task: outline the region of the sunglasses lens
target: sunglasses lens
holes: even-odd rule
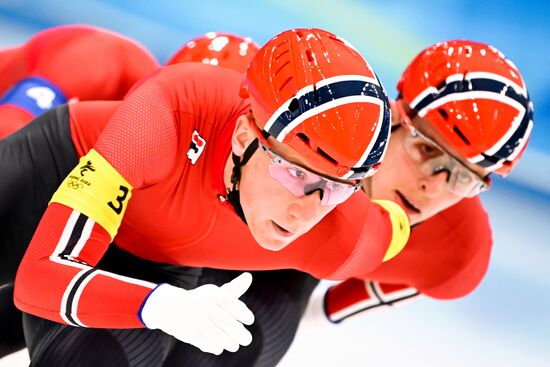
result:
[[[332,187],[327,186],[324,192],[323,198],[320,204],[327,205],[336,205],[342,203],[348,199],[356,190],[355,188],[349,185],[340,184],[339,187],[335,187],[336,185]]]
[[[283,159],[274,155],[274,153],[264,148],[271,160],[268,170],[271,177],[281,184],[291,193],[297,197],[312,194],[320,190],[322,205],[336,205],[341,203],[348,199],[356,190],[355,186],[350,185],[329,180]]]
[[[425,137],[413,128],[409,127],[411,132],[405,139],[404,148],[409,156],[414,162],[418,163],[422,173],[428,175],[437,174],[441,172],[447,172],[448,176],[446,186],[448,191],[464,197],[472,197],[478,194],[488,186],[481,178],[453,157],[447,153],[434,142]]]

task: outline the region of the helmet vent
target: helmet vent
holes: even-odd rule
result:
[[[307,145],[309,146],[309,138],[303,133],[297,133],[296,136],[300,139]]]
[[[471,145],[470,141],[469,141],[457,126],[456,125],[453,127],[453,131],[468,145]]]
[[[344,44],[343,40],[340,38],[334,35],[330,35],[332,36],[329,36],[329,38],[342,44]]]
[[[276,45],[276,48],[278,48],[284,45],[290,41],[288,39],[284,39],[284,40]]]
[[[285,62],[283,65],[282,65],[274,72],[274,76],[275,76],[285,67],[290,64],[290,61]]]
[[[440,114],[443,119],[447,121],[448,120],[448,116],[447,112],[443,109],[438,109],[438,113]]]
[[[307,49],[306,51],[306,55],[308,60],[310,63],[314,63],[315,61],[314,55],[313,54],[311,50],[312,49]]]
[[[325,152],[320,148],[319,147],[315,150],[317,150],[317,153],[321,155],[334,164],[337,164],[337,161]]]
[[[282,84],[279,88],[278,90],[279,92],[293,79],[292,76],[289,76]]]
[[[291,50],[287,49],[285,50],[276,56],[274,59],[276,61],[281,57],[286,54],[290,52],[290,51]]]

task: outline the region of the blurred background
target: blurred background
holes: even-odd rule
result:
[[[0,48],[17,45],[44,28],[64,24],[84,23],[103,27],[129,36],[146,46],[162,63],[188,40],[209,31],[229,32],[251,37],[260,45],[282,30],[297,27],[320,27],[331,31],[350,41],[366,58],[376,71],[392,98],[396,97],[395,86],[401,72],[410,60],[425,47],[440,40],[466,38],[494,45],[516,64],[527,84],[535,109],[535,125],[530,145],[518,167],[506,181],[496,180],[494,188],[481,196],[491,217],[495,242],[490,269],[484,281],[474,293],[462,300],[443,302],[424,299],[399,307],[364,315],[327,329],[313,330],[303,328],[281,366],[320,365],[362,366],[383,364],[387,366],[550,366],[550,242],[547,237],[550,224],[550,77],[548,40],[550,36],[550,3],[536,0],[512,1],[449,0],[443,1],[289,0],[237,1],[208,0],[198,2],[158,0],[83,0],[61,1],[0,0]],[[24,353],[0,361],[0,366],[20,366],[29,364]]]

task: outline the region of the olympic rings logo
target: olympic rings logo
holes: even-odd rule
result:
[[[67,182],[67,186],[75,190],[81,189],[83,188],[83,184],[74,179],[72,179]]]

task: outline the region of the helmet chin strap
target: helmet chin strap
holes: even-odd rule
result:
[[[253,155],[257,149],[259,145],[257,137],[248,146],[243,154],[242,159],[238,156],[232,152],[232,158],[234,166],[232,172],[231,178],[232,188],[228,192],[227,199],[243,222],[247,225],[247,221],[244,214],[240,201],[240,194],[237,188],[237,184],[239,183],[241,176],[241,167],[245,165]]]

